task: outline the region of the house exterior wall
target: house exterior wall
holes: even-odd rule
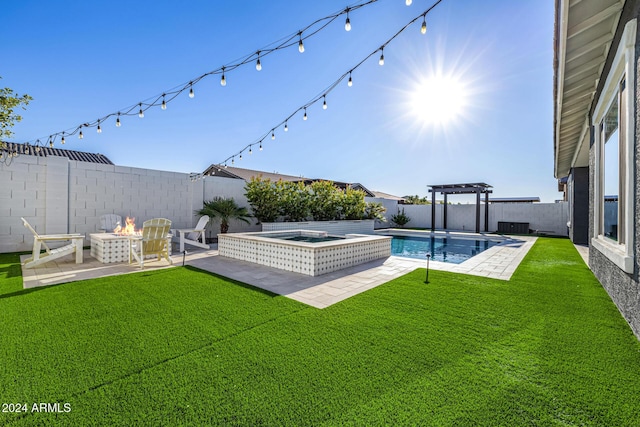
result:
[[[640,268],[637,255],[640,249],[640,228],[636,225],[640,223],[640,210],[638,204],[640,200],[640,182],[638,171],[640,155],[638,111],[638,97],[640,93],[638,82],[638,74],[639,68],[635,68],[635,76],[627,76],[627,86],[635,90],[634,104],[630,116],[634,120],[633,127],[636,133],[631,138],[634,161],[629,167],[633,168],[634,200],[627,201],[632,205],[634,219],[633,224],[627,224],[633,228],[633,242],[629,242],[633,249],[633,272],[625,272],[603,253],[591,244],[589,254],[589,266],[632,329],[636,336],[640,338],[640,281],[638,275]],[[602,94],[603,88],[603,83],[611,69],[613,57],[620,43],[622,32],[627,22],[635,18],[640,18],[639,8],[640,1],[627,1],[624,8],[610,51],[595,97],[596,103]],[[591,130],[589,168],[589,201],[588,205],[589,219],[589,236],[595,236],[596,196],[596,178],[595,173],[596,153],[594,128],[592,125]],[[632,60],[637,64],[640,57],[640,34],[636,33],[635,56]],[[593,108],[589,115],[589,122],[593,123]]]
[[[569,236],[572,241],[577,244],[588,244],[589,232],[589,167],[572,168],[568,181],[569,203],[569,221],[570,225],[569,230]]]

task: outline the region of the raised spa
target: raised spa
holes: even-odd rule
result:
[[[385,258],[391,256],[391,237],[357,234],[348,234],[344,236],[331,236],[324,232],[304,230],[218,234],[218,245],[219,255],[251,262],[284,270],[315,276],[328,273],[381,258]]]

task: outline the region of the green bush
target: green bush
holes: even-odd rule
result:
[[[398,210],[397,214],[393,215],[391,218],[391,222],[395,224],[399,227],[401,228],[411,221],[411,218],[407,215],[405,214],[404,207],[401,212],[398,208]]]
[[[372,219],[381,221],[386,223],[386,218],[383,214],[386,212],[386,208],[381,203],[377,202],[367,202],[366,204],[363,219]]]
[[[310,211],[310,206],[311,194],[308,186],[305,186],[303,182],[293,182],[280,180],[276,184],[278,198],[279,212],[285,221],[290,221],[295,222],[300,221],[304,221],[309,217]]]
[[[273,222],[277,220],[280,210],[278,191],[275,184],[269,179],[264,179],[260,176],[256,177],[252,177],[250,181],[245,184],[245,195],[252,209],[253,216],[257,219],[259,223],[266,222]]]

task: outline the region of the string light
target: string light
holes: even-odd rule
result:
[[[242,160],[243,156],[242,158],[242,151],[239,155],[239,160]]]
[[[349,8],[346,9],[346,14],[345,29],[348,33],[351,29],[351,25],[349,17]]]
[[[222,74],[220,83],[223,88],[227,84],[225,76],[225,67],[222,67]]]
[[[51,137],[50,135],[49,144],[50,148],[53,148],[54,144],[53,143],[53,139],[52,141]]]
[[[437,0],[432,6],[411,20],[400,29],[377,49],[370,53],[354,66],[342,75],[335,81],[320,95],[314,98],[296,110],[278,125],[274,126],[270,132],[274,129],[284,124],[284,130],[288,132],[288,121],[301,110],[304,110],[303,120],[308,120],[307,108],[322,99],[323,103],[323,109],[326,102],[326,97],[332,90],[336,88],[343,79],[347,79],[348,87],[353,85],[352,72],[354,71],[379,52],[383,65],[384,61],[384,48],[388,45],[409,27],[421,18],[425,19],[426,15],[443,0]],[[262,147],[263,140],[268,134],[268,133],[259,140],[260,147]],[[225,164],[232,157],[230,156],[225,160]],[[245,150],[252,145],[248,145],[242,150]],[[300,32],[296,35],[300,36]]]
[[[299,37],[298,49],[300,53],[303,53],[305,50],[302,37],[302,33],[300,31],[299,35],[300,39]]]
[[[257,59],[255,53],[247,55],[235,63],[204,73],[198,77],[191,80],[187,83],[174,89],[164,92],[162,97],[165,105],[167,104],[181,93],[188,90],[188,94],[191,99],[195,96],[193,85],[205,78],[215,74],[220,74],[221,71],[230,71],[245,65],[250,62],[256,61],[266,55],[289,48],[296,44],[296,37],[300,49],[300,44],[304,48],[303,39],[314,36],[326,28],[338,17],[345,15],[350,19],[350,12],[372,5],[379,0],[359,0],[362,2],[314,21],[296,33],[267,45],[272,47],[260,51]],[[152,102],[143,101],[121,110],[121,115],[134,115],[138,106],[138,114],[141,118],[145,115],[140,113],[143,104],[147,105],[145,109],[158,105],[163,106],[160,102],[160,95]],[[74,135],[82,130],[80,125],[74,128],[70,129],[67,135]],[[113,112],[100,118],[101,123],[118,113]],[[83,123],[85,127],[97,127],[97,121],[87,123]],[[55,132],[54,136],[60,136],[62,132]]]
[[[274,140],[275,140],[275,134],[273,128],[271,134],[271,139]]]
[[[252,148],[250,145],[249,151],[249,155],[252,155]]]
[[[405,2],[407,6],[410,6],[412,4],[412,0],[406,0],[406,2]]]
[[[116,120],[116,127],[120,127],[121,125],[120,116],[120,112],[118,112],[118,116]]]
[[[285,121],[284,130],[286,132],[288,132],[289,128],[288,127],[288,122]]]
[[[70,130],[69,135],[82,133],[82,127],[96,127],[109,117],[117,114],[116,126],[118,126],[120,114],[129,115],[135,114],[135,108],[139,106],[138,113],[140,118],[144,118],[144,110],[157,105],[160,98],[163,102],[159,105],[166,104],[188,89],[190,98],[195,97],[193,85],[208,76],[221,73],[221,84],[226,84],[226,71],[234,70],[255,60],[256,66],[263,56],[290,47],[295,44],[295,38],[298,38],[298,47],[304,49],[303,39],[314,36],[334,20],[344,14],[350,20],[349,12],[374,3],[379,0],[363,0],[363,3],[344,9],[337,13],[315,21],[308,26],[302,29],[274,47],[253,53],[233,64],[228,64],[218,69],[205,73],[189,82],[183,86],[166,92],[151,101],[144,101],[127,108],[121,112],[108,114],[97,121],[86,123]],[[303,120],[307,120],[307,107],[319,101],[321,96],[323,100],[323,109],[326,103],[326,96],[343,78],[348,77],[347,83],[350,88],[353,84],[352,72],[365,62],[379,50],[380,52],[379,64],[384,65],[384,48],[400,34],[421,17],[424,25],[426,21],[426,15],[443,0],[436,0],[432,6],[410,21],[376,50],[372,52],[331,85],[324,93],[305,104]],[[50,135],[50,144],[52,147],[56,136],[64,137],[68,134],[64,131]],[[289,131],[286,119],[284,124],[284,130]],[[301,108],[299,108],[287,118],[288,120]],[[312,28],[320,23],[324,23],[317,29]],[[143,103],[147,106],[143,110]],[[283,122],[273,128],[279,127]],[[303,38],[303,34],[309,35]],[[262,146],[262,139],[259,144]],[[234,156],[238,156],[237,152]]]
[[[166,110],[167,108],[167,107],[165,99],[165,94],[162,95],[163,99],[162,101],[161,108],[162,110]]]
[[[426,16],[427,15],[423,15],[423,21],[421,27],[421,34],[425,35],[427,31]]]
[[[326,95],[323,95],[323,105],[322,107],[325,111],[328,107],[326,101]]]
[[[82,130],[80,130],[78,136],[79,139],[83,139],[83,134]]]
[[[102,133],[102,130],[100,124],[100,120],[98,120],[97,131],[97,133]]]
[[[65,144],[65,132],[63,131],[62,133],[61,144]]]
[[[258,59],[257,57],[256,65],[256,69],[257,71],[261,71],[262,67],[260,59],[260,51],[257,51]]]
[[[262,151],[263,150],[262,143],[263,142],[260,142],[259,149],[259,151]]]

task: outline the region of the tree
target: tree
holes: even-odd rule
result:
[[[250,215],[246,207],[239,207],[233,198],[227,198],[217,197],[209,201],[204,201],[204,205],[202,209],[196,211],[196,214],[202,216],[206,215],[210,217],[210,223],[215,219],[220,219],[220,233],[223,234],[228,232],[229,226],[229,221],[234,220],[241,221],[246,223],[250,223],[249,219]]]
[[[11,138],[14,134],[11,130],[15,123],[22,120],[23,117],[13,111],[19,107],[26,111],[26,107],[32,99],[32,97],[26,94],[21,96],[17,94],[10,88],[0,89],[0,141],[2,140]]]
[[[310,210],[314,220],[319,221],[332,220],[336,220],[340,219],[340,211],[341,193],[340,189],[335,186],[333,182],[329,181],[313,181],[310,186],[312,193],[311,197]]]
[[[260,176],[256,177],[252,177],[250,181],[245,185],[245,195],[252,209],[253,216],[257,219],[259,223],[276,221],[279,215],[280,207],[278,197],[278,191],[275,184],[269,179],[264,179]]]
[[[343,219],[350,220],[360,220],[364,218],[366,208],[365,195],[364,191],[352,189],[351,187],[347,187],[341,195],[341,212]]]
[[[284,217],[285,221],[290,221],[294,222],[305,221],[309,215],[310,195],[309,187],[304,185],[301,181],[297,182],[285,181],[279,180],[276,185],[279,200],[278,204],[280,209],[280,214]]]

